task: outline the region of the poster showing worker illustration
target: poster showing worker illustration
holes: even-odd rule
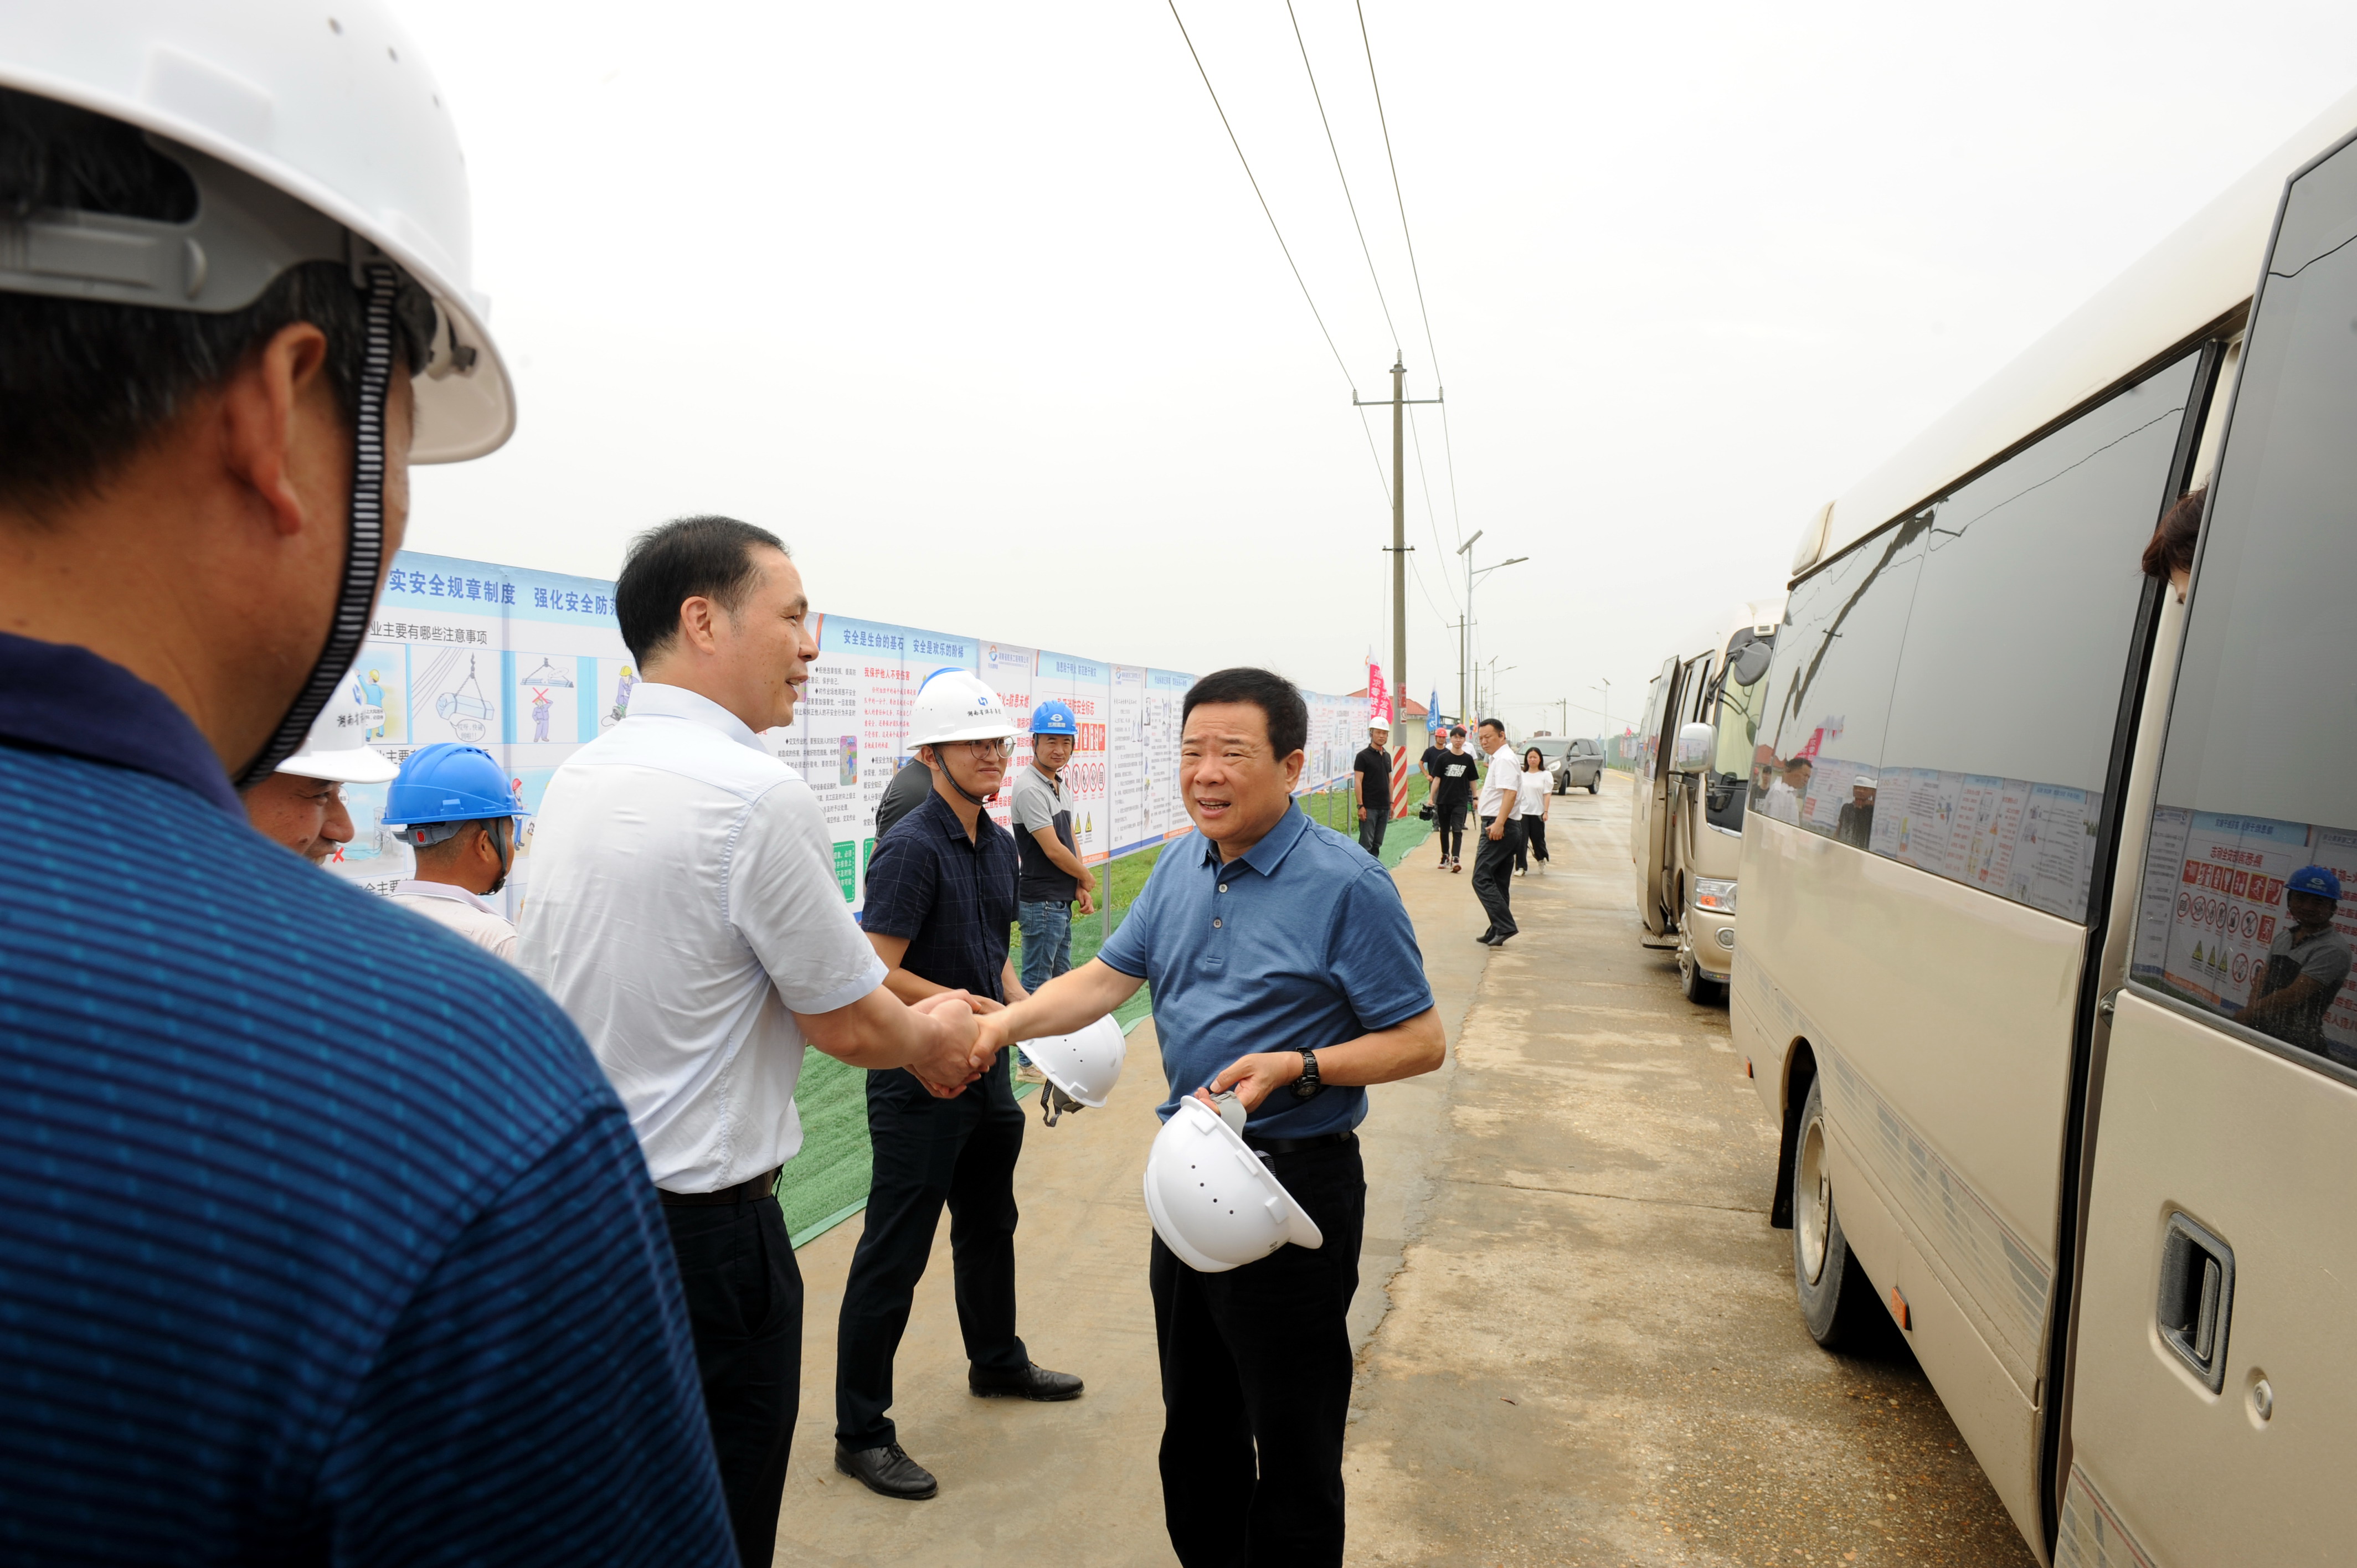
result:
[[[1178,788],[1179,749],[1184,696],[1195,679],[1191,674],[1159,669],[1149,669],[1141,704],[1140,728],[1146,753],[1145,773],[1147,796],[1147,820],[1152,835],[1166,841],[1189,831],[1192,825]]]
[[[1031,694],[1039,650],[1011,644],[985,641],[979,645],[978,673],[1005,705],[1010,721],[1017,727],[1017,748],[1008,764],[1007,783],[987,807],[994,821],[1013,832],[1010,800],[1012,785],[1020,769],[1032,766],[1030,714],[1037,703]]]
[[[1064,702],[1073,709],[1080,733],[1073,755],[1062,777],[1071,803],[1076,847],[1084,865],[1093,865],[1108,859],[1114,849],[1109,795],[1108,725],[1111,709],[1111,665],[1071,655],[1043,650],[1038,656],[1034,689],[1034,703],[1052,698]]]
[[[876,809],[888,782],[910,753],[906,743],[908,714],[916,692],[927,676],[942,668],[975,670],[980,644],[975,639],[825,613],[813,618],[819,650],[791,725],[765,732],[764,744],[800,772],[819,800],[832,843],[834,875],[854,911],[863,907],[866,873],[874,854]]]

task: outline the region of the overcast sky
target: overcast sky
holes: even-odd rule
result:
[[[1395,345],[1418,398],[1445,378],[1453,484],[1436,408],[1418,409],[1409,469],[1409,691],[1457,706],[1459,540],[1480,529],[1478,561],[1528,554],[1478,591],[1478,657],[1498,660],[1501,701],[1523,727],[1557,727],[1556,699],[1630,717],[1645,676],[1694,626],[1780,588],[1801,524],[2357,80],[2357,6],[2288,3],[1597,6],[1365,0],[1430,326],[1428,346],[1350,0],[1293,0],[1390,315],[1371,281],[1283,0],[1180,0],[1181,14],[1340,355],[1320,336],[1163,0],[1035,0],[1017,6],[396,0],[444,82],[474,174],[477,278],[521,388],[519,435],[490,459],[420,474],[410,542],[418,549],[609,577],[631,532],[669,515],[717,510],[769,525],[790,540],[821,608],[1184,671],[1265,662],[1321,691],[1356,688],[1370,645],[1389,660],[1388,410],[1361,419],[1350,399],[1386,397]],[[1620,727],[1573,708],[1575,733]]]

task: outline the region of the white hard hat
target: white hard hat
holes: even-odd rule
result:
[[[406,32],[379,0],[341,0],[325,8],[297,0],[73,0],[72,5],[0,5],[0,86],[71,104],[141,127],[169,144],[159,150],[188,168],[199,191],[199,212],[186,225],[96,213],[34,214],[22,220],[23,247],[0,247],[0,289],[210,313],[242,308],[286,268],[317,259],[361,265],[371,246],[402,268],[430,295],[440,312],[428,364],[415,368],[415,430],[411,462],[450,462],[479,456],[502,445],[515,425],[511,382],[485,324],[488,302],[472,293],[470,203],[464,158],[439,86]]]
[[[1200,1273],[1224,1272],[1264,1258],[1289,1242],[1314,1251],[1323,1245],[1322,1232],[1235,1131],[1202,1101],[1188,1096],[1164,1125],[1150,1152],[1144,1180],[1146,1204],[1157,1235],[1185,1264]]]
[[[1125,1040],[1119,1025],[1109,1014],[1073,1034],[1046,1036],[1023,1042],[1022,1052],[1065,1098],[1081,1107],[1102,1108],[1118,1079],[1125,1059]]]
[[[1870,773],[1861,773],[1853,779],[1854,786],[1879,789],[1876,776]]]
[[[277,766],[277,772],[353,784],[388,782],[398,775],[400,767],[367,745],[370,736],[383,725],[383,708],[371,702],[356,672],[349,674],[315,720],[300,750]]]
[[[1013,737],[1017,732],[997,693],[975,673],[949,666],[928,676],[911,704],[906,743],[909,747],[967,740]]]

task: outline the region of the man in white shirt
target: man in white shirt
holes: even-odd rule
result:
[[[975,1078],[974,1015],[963,993],[948,992],[909,1006],[882,987],[888,971],[847,911],[819,803],[800,775],[760,746],[759,731],[787,724],[816,650],[801,576],[775,535],[731,519],[699,516],[658,526],[635,541],[617,584],[617,616],[640,673],[625,717],[556,770],[536,819],[532,894],[523,909],[519,963],[570,1013],[627,1107],[663,1206],[694,1334],[705,1402],[738,1550],[745,1564],[770,1563],[801,1383],[802,1283],[774,1191],[780,1167],[802,1144],[793,1094],[806,1043],[861,1069],[909,1068],[938,1095],[955,1095]]]
[[[487,899],[504,886],[512,864],[520,809],[504,769],[487,752],[473,746],[441,742],[412,752],[388,790],[383,818],[414,854],[415,875],[396,884],[391,900],[512,962],[518,940],[516,929]]]
[[[1519,930],[1509,906],[1513,863],[1523,842],[1519,815],[1519,762],[1509,746],[1501,721],[1485,717],[1477,729],[1487,764],[1479,797],[1478,814],[1482,832],[1471,884],[1489,918],[1489,928],[1476,940],[1491,948],[1501,947]]]

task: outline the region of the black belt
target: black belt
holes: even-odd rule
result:
[[[759,1200],[771,1195],[782,1167],[774,1167],[769,1172],[726,1188],[706,1193],[681,1193],[660,1189],[657,1194],[663,1207],[691,1207],[726,1206]]]
[[[1270,1138],[1246,1134],[1244,1140],[1248,1147],[1257,1153],[1274,1155],[1288,1155],[1315,1149],[1351,1144],[1355,1143],[1355,1133],[1351,1129],[1299,1138]]]

